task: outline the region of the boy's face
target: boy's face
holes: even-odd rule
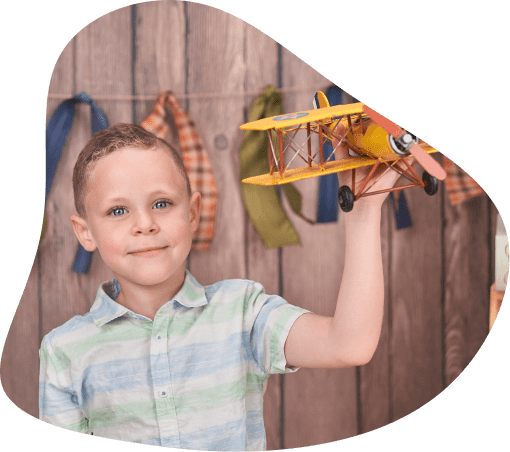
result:
[[[163,149],[147,150],[125,148],[114,152],[102,158],[96,165],[89,181],[85,199],[87,219],[75,216],[71,217],[75,233],[86,250],[92,251],[97,247],[103,260],[112,271],[121,284],[129,282],[139,285],[154,285],[181,279],[191,246],[192,236],[198,226],[200,203],[200,195],[196,193],[189,197],[183,176],[178,172],[169,154]]]

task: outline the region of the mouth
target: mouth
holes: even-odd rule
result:
[[[153,247],[145,248],[129,252],[127,253],[129,254],[138,257],[144,257],[146,258],[155,257],[161,254],[167,247],[168,249],[167,245],[162,247]]]

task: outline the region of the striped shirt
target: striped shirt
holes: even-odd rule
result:
[[[291,372],[298,369],[285,366],[284,345],[292,323],[307,310],[290,305],[282,297],[266,295],[261,284],[246,280],[225,280],[209,286],[201,286],[187,270],[184,285],[174,298],[161,307],[153,320],[136,313],[114,301],[121,289],[116,279],[101,284],[91,310],[85,316],[76,316],[44,337],[40,351],[39,413],[42,420],[72,430],[104,437],[160,446],[200,450],[265,450],[266,444],[263,416],[263,396],[269,374]]]

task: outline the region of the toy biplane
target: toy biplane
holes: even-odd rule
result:
[[[338,194],[339,204],[344,213],[353,210],[354,202],[362,197],[387,192],[401,190],[413,187],[422,187],[428,195],[436,194],[438,187],[438,179],[443,180],[446,176],[444,169],[429,154],[437,151],[410,133],[368,107],[362,103],[330,106],[326,97],[322,92],[317,92],[314,101],[315,109],[265,118],[242,125],[240,129],[249,130],[267,131],[268,145],[269,173],[244,179],[244,183],[263,185],[276,185],[348,170],[352,170],[352,188],[346,185],[340,187]],[[392,170],[397,172],[408,180],[409,184],[382,190],[369,191],[382,175],[376,172],[382,165],[386,167],[386,171]],[[360,188],[356,191],[356,168],[372,166],[368,174],[361,182]],[[332,157],[343,141],[349,148],[350,157],[334,160]],[[406,158],[412,156],[425,170],[421,179]],[[337,142],[331,154],[326,159],[324,149],[325,143]],[[301,145],[295,141],[297,134],[300,130],[306,131],[306,138]],[[289,168],[297,156],[305,162],[304,166]],[[313,135],[318,135],[318,149],[312,150],[312,139]],[[342,124],[346,131],[341,137],[336,130],[337,124]],[[284,155],[290,149],[294,154],[285,165]]]

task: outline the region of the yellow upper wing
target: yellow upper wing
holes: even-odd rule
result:
[[[287,114],[265,118],[241,125],[239,129],[248,130],[259,130],[280,129],[310,122],[315,122],[345,115],[358,114],[363,113],[363,103],[353,103],[355,104],[340,105]]]

